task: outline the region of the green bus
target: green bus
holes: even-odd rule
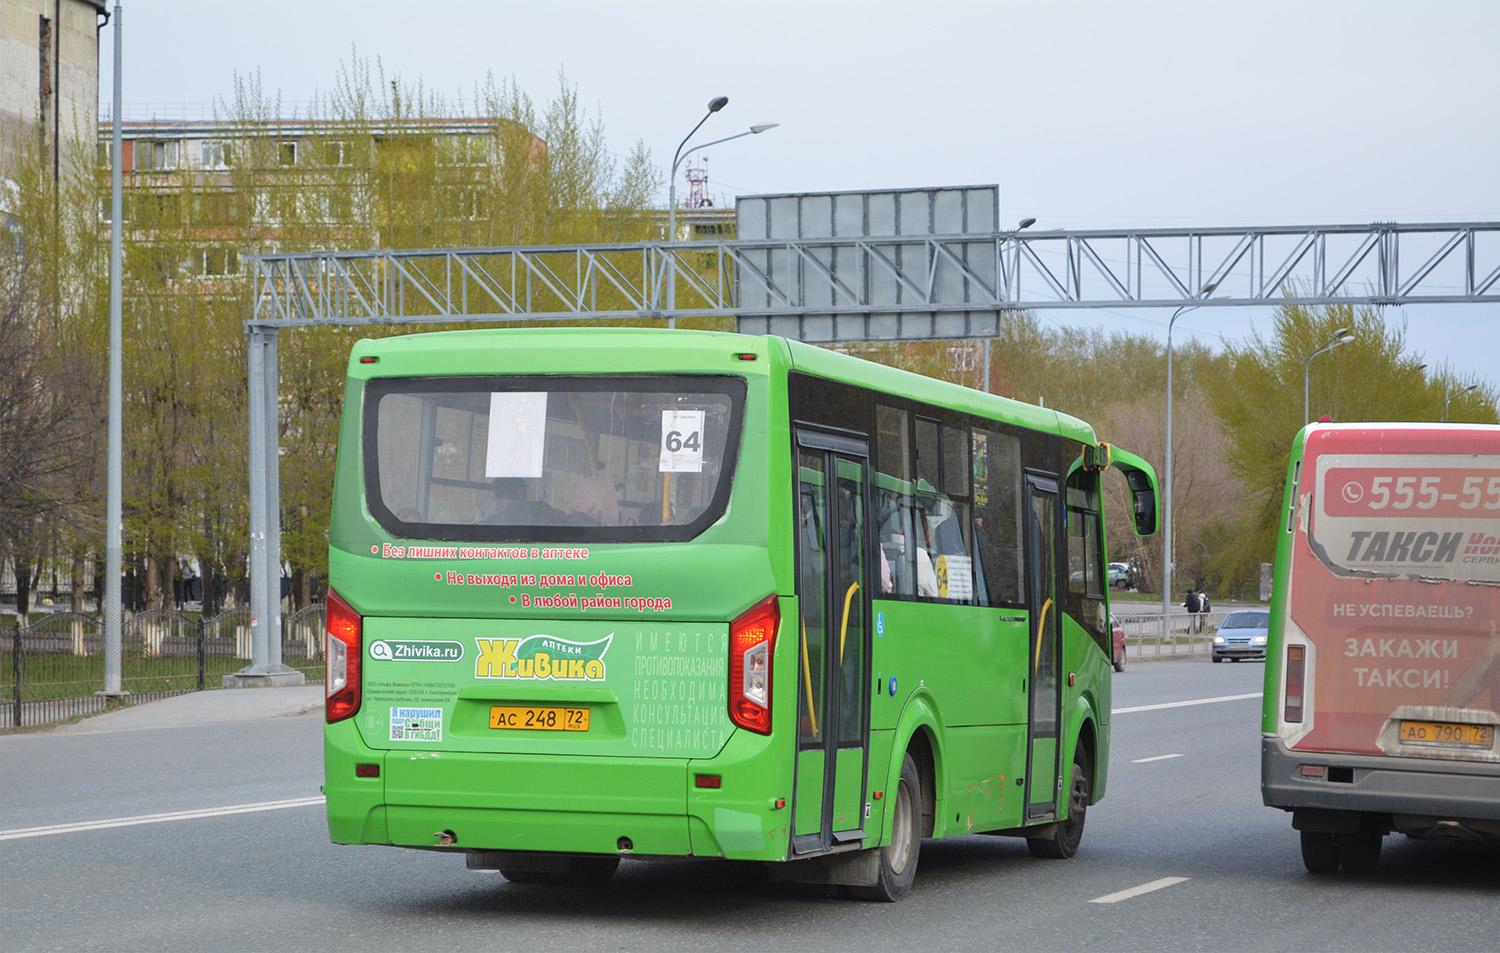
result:
[[[1068,857],[1077,849],[1087,807],[1106,791],[1112,656],[1100,474],[1111,465],[1124,473],[1137,533],[1155,532],[1156,477],[1145,461],[1099,441],[1075,418],[781,338],[665,329],[512,329],[423,334],[358,342],[350,357],[331,524],[324,791],[332,840],[463,852],[468,866],[531,882],[604,882],[623,858],[715,857],[769,863],[773,880],[841,885],[851,896],[895,900],[912,884],[921,838],[983,832],[1024,837],[1037,856]]]
[[[1500,844],[1500,634],[1500,427],[1479,424],[1321,423],[1305,427],[1292,448],[1275,562],[1263,701],[1262,786],[1264,804],[1290,812],[1305,865],[1311,872],[1367,874],[1376,870],[1386,833],[1474,844]]]

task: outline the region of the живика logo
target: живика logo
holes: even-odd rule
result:
[[[606,675],[605,656],[613,637],[612,633],[597,641],[585,643],[543,634],[534,635],[523,639],[476,639],[479,654],[476,661],[476,678],[556,679],[565,680],[603,680]]]

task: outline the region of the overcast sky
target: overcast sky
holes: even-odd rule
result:
[[[623,156],[640,139],[664,171],[675,149],[716,94],[731,99],[694,141],[730,136],[754,123],[779,122],[779,128],[707,150],[710,194],[728,201],[741,194],[999,184],[1001,224],[1036,216],[1039,229],[1396,222],[1494,222],[1500,218],[1500,3],[1493,0],[1078,0],[866,0],[857,3],[808,0],[524,0],[296,0],[244,3],[156,0],[124,3],[124,113],[129,119],[211,118],[213,101],[231,94],[235,74],[259,74],[264,88],[295,104],[329,88],[352,51],[456,100],[469,100],[488,74],[513,79],[539,103],[553,96],[562,69],[589,111],[603,119],[613,151]],[[1389,310],[1387,320],[1407,320],[1409,349],[1430,364],[1500,388],[1500,305],[1447,305]],[[1205,309],[1180,319],[1174,335],[1239,341],[1252,327],[1269,334],[1269,309]],[[1169,311],[1043,312],[1045,320],[1164,335]],[[101,102],[110,103],[112,32],[102,33]]]

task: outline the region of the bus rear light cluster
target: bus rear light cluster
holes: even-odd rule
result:
[[[362,617],[333,591],[329,589],[326,614],[326,638],[325,717],[327,723],[333,723],[357,715],[361,702]]]
[[[776,595],[772,595],[753,606],[730,624],[729,653],[729,715],[734,724],[768,736],[771,730],[771,661],[775,637],[779,622],[779,603]]]
[[[1305,647],[1300,645],[1287,646],[1286,671],[1286,685],[1283,720],[1287,723],[1301,723],[1303,719],[1303,707],[1305,680]]]

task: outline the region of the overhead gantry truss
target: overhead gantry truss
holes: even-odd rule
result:
[[[734,317],[741,331],[779,333],[811,341],[984,336],[1001,311],[1082,308],[1168,308],[1192,303],[1213,306],[1500,302],[1500,223],[1379,224],[1365,225],[1011,232],[984,235],[855,237],[389,251],[292,253],[253,256],[254,325],[269,327],[328,325]],[[676,278],[675,308],[665,308],[667,284]]]
[[[1500,302],[1500,223],[1382,224],[1367,225],[1051,232],[1020,231],[944,236],[844,237],[667,243],[272,254],[253,256],[253,310],[249,330],[252,675],[280,673],[280,576],[277,345],[278,329],[300,326],[614,320],[734,317],[739,331],[782,335],[820,343],[994,336],[1004,311],[1080,308]]]

